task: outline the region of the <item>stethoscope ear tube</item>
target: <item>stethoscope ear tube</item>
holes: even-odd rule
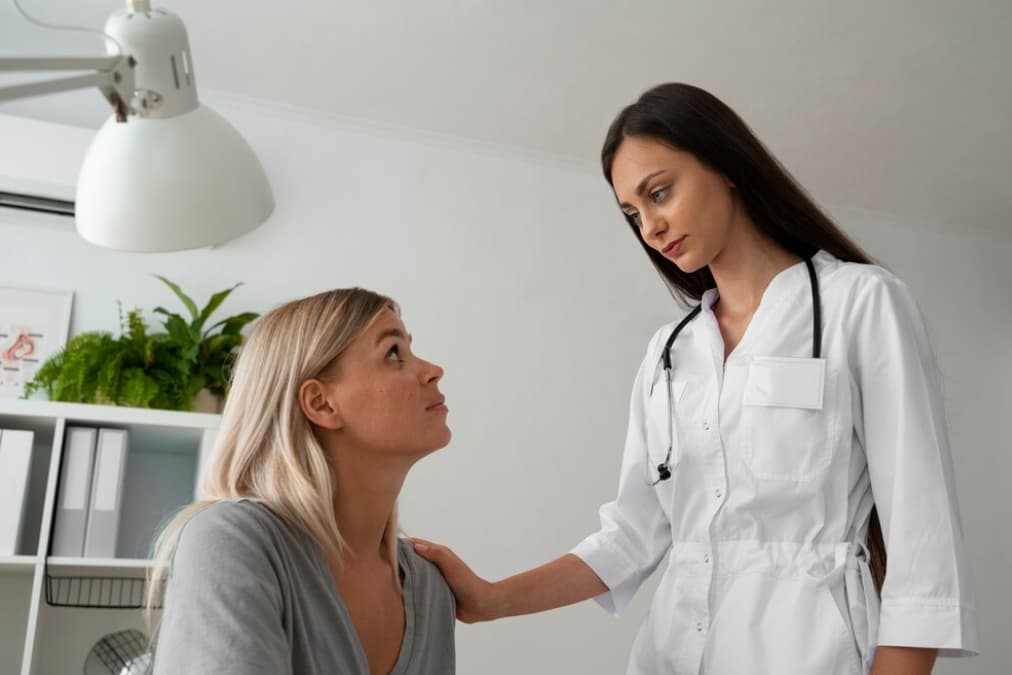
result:
[[[817,275],[813,264],[810,259],[806,259],[805,262],[809,273],[813,307],[813,337],[812,358],[821,358],[822,331],[821,304],[821,294]]]
[[[675,340],[684,327],[696,317],[701,311],[701,305],[697,305],[690,313],[685,316],[667,339],[662,355],[663,367],[669,374],[672,368],[671,361],[671,348]]]

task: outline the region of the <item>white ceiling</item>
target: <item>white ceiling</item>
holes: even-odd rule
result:
[[[769,1],[710,2],[563,0],[369,0],[365,2],[239,2],[235,0],[166,0],[162,5],[180,14],[188,27],[199,87],[337,116],[458,137],[593,165],[610,118],[645,88],[664,81],[688,81],[710,89],[734,107],[819,200],[836,210],[856,210],[934,227],[1012,232],[1012,4],[1009,0]],[[0,0],[0,51],[23,53],[97,53],[99,39],[38,29],[22,20],[8,0]],[[97,127],[108,114],[95,91],[18,101],[0,106],[0,112]],[[28,11],[47,21],[99,27],[119,3],[112,0],[21,0]]]

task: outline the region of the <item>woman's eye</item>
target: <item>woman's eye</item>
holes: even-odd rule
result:
[[[387,354],[387,360],[393,360],[391,361],[401,362],[399,346],[397,345],[393,345]]]
[[[666,196],[669,188],[662,188],[652,192],[650,196],[652,200],[656,203],[658,203],[663,200]]]
[[[627,213],[626,215],[630,222],[637,226],[641,225],[640,217],[640,213]]]

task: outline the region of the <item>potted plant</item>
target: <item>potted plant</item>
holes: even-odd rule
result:
[[[214,294],[203,308],[198,308],[195,302],[176,284],[165,277],[156,275],[185,306],[188,317],[157,306],[153,312],[162,316],[163,332],[150,332],[139,308],[120,314],[121,329],[119,337],[105,331],[86,332],[74,336],[63,349],[45,362],[25,389],[25,398],[40,390],[46,392],[50,400],[120,405],[136,407],[217,412],[226,393],[228,382],[227,370],[236,348],[242,343],[242,329],[259,315],[250,312],[227,317],[205,328],[212,315],[239,284]]]

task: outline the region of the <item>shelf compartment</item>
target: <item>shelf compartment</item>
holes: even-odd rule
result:
[[[31,673],[41,675],[52,673],[81,673],[89,653],[100,639],[109,634],[128,629],[137,629],[148,635],[148,630],[141,610],[132,609],[82,608],[50,606],[43,602],[39,608],[39,624]]]
[[[0,575],[31,574],[33,571],[38,560],[37,556],[21,555],[13,556],[0,556]]]
[[[121,488],[122,492],[115,555],[117,559],[136,559],[150,556],[154,538],[164,524],[181,508],[193,500],[206,436],[210,433],[205,430],[151,425],[138,425],[131,427],[110,427],[127,429],[127,445],[126,464]],[[102,428],[110,425],[82,424],[74,420],[67,422],[67,429],[83,426]]]
[[[0,429],[31,431],[33,435],[26,496],[22,514],[21,531],[15,550],[15,558],[34,555],[38,552],[41,526],[42,525],[46,491],[53,446],[57,431],[57,423],[53,420],[28,417],[12,417],[0,416]]]

